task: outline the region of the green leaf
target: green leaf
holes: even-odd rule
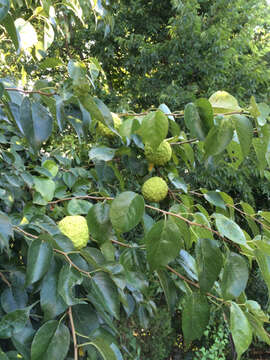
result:
[[[33,240],[28,250],[27,259],[26,282],[27,286],[34,283],[38,281],[45,275],[49,268],[53,255],[53,250],[51,244],[45,241],[46,237],[45,235],[41,235],[38,239]]]
[[[118,292],[116,287],[114,283],[109,276],[109,275],[103,272],[100,272],[93,276],[92,280],[92,288],[93,292],[90,296],[94,296],[97,301],[98,301],[100,306],[106,311],[117,319],[119,319],[120,304]]]
[[[45,178],[34,176],[34,185],[37,192],[41,194],[41,195],[45,201],[50,201],[53,199],[55,190],[55,183],[53,180]]]
[[[99,319],[97,313],[93,307],[91,305],[87,304],[81,304],[74,306],[72,309],[74,322],[74,326],[77,332],[81,334],[88,334],[88,336],[100,327]]]
[[[210,203],[216,206],[221,208],[226,209],[226,205],[219,192],[217,191],[208,191],[208,192],[204,194],[204,198]]]
[[[52,177],[55,177],[57,175],[58,171],[58,169],[59,169],[57,164],[52,160],[47,160],[42,163],[42,167],[46,169],[50,172]]]
[[[44,321],[56,318],[60,314],[64,312],[67,308],[67,306],[62,298],[58,292],[57,289],[58,278],[61,266],[53,260],[48,272],[43,279],[41,284],[40,297],[40,302],[41,308],[44,314]]]
[[[86,218],[87,220],[88,227],[91,235],[100,245],[104,243],[110,239],[111,233],[112,228],[109,215],[110,207],[108,204],[102,203],[97,203],[90,209]]]
[[[29,314],[31,307],[26,307],[28,308],[16,310],[5,315],[1,318],[0,325],[0,338],[6,339],[11,337],[15,334],[19,332],[24,328],[26,324],[29,319]]]
[[[259,229],[256,223],[252,218],[256,213],[252,206],[245,202],[241,201],[241,206],[243,210],[247,215],[247,216],[245,216],[246,221],[247,221],[249,226],[252,231],[254,236],[258,235],[259,233]],[[248,216],[249,214],[251,216]]]
[[[130,191],[126,191],[118,195],[113,201],[110,208],[109,216],[113,226],[115,230],[122,233],[127,232],[135,227],[142,219],[144,212],[145,205],[144,200],[142,196]]]
[[[32,47],[38,43],[38,39],[37,34],[34,28],[31,24],[31,23],[21,18],[17,18],[15,21],[15,26],[19,35],[19,37],[18,35],[20,45],[20,49],[25,50]]]
[[[137,132],[141,137],[144,143],[148,143],[155,150],[166,137],[168,132],[168,117],[160,110],[158,110],[150,113],[144,117],[140,128]]]
[[[26,326],[19,332],[13,335],[11,339],[12,342],[16,349],[21,355],[22,357],[26,359],[30,359],[30,353],[31,343],[35,332],[30,322],[28,322]]]
[[[262,276],[268,288],[268,292],[270,295],[270,256],[265,254],[265,252],[259,249],[254,250],[254,252],[256,259],[262,274]]]
[[[214,118],[213,109],[211,104],[208,99],[204,98],[200,98],[195,101],[195,104],[198,110],[200,118],[201,119],[205,135],[206,134],[207,136],[207,134],[213,126],[214,124]]]
[[[200,117],[199,112],[195,104],[191,103],[189,103],[185,106],[184,115],[184,120],[187,127],[190,131],[192,137],[196,137],[200,140],[204,140],[207,134],[207,129],[205,128],[203,123]]]
[[[72,200],[68,202],[67,209],[69,215],[82,215],[87,214],[90,209],[92,208],[93,204],[88,201],[81,199],[72,199]]]
[[[177,258],[178,263],[181,265],[189,277],[193,280],[199,281],[198,280],[198,274],[197,265],[195,259],[186,251],[182,249],[180,252],[179,257],[180,258]]]
[[[192,294],[187,296],[182,316],[182,327],[185,341],[190,344],[193,340],[198,339],[202,336],[205,329],[208,324],[210,315],[210,307],[207,301],[206,297],[197,292],[193,292]]]
[[[7,15],[10,8],[10,1],[8,0],[0,0],[0,23],[4,20]]]
[[[270,112],[270,108],[267,104],[263,103],[258,103],[260,104],[257,104],[258,109],[260,113],[260,114],[257,118],[257,119],[259,126],[264,126],[266,124],[267,120],[267,118]]]
[[[118,360],[114,352],[108,343],[102,338],[97,337],[89,343],[94,346],[99,352],[102,356],[104,360]]]
[[[130,118],[122,122],[119,129],[119,134],[123,137],[128,137],[130,138],[132,134],[133,134],[139,129],[140,125],[139,121],[135,118]]]
[[[206,158],[212,155],[217,155],[223,152],[229,144],[231,141],[233,137],[233,129],[232,122],[227,118],[223,118],[220,123],[219,125],[214,125],[216,126],[212,127],[207,136],[205,140],[204,146],[206,154]]]
[[[76,82],[78,82],[86,77],[87,71],[85,64],[82,62],[71,60],[68,63],[67,69],[68,71],[69,76]]]
[[[19,287],[9,287],[3,290],[1,296],[1,305],[4,311],[7,313],[20,309],[22,309],[26,307],[28,301],[28,297],[27,292],[23,289]]]
[[[31,103],[28,97],[24,97],[21,105],[20,112],[20,118],[19,120],[20,128],[23,132],[23,134],[26,138],[35,151],[39,150],[43,143],[48,139],[51,134],[52,130],[52,118],[45,107],[39,103],[36,102],[31,104]]]
[[[214,216],[216,220],[216,226],[220,234],[225,237],[238,244],[242,244],[245,245],[246,243],[246,239],[244,234],[238,224],[237,224],[232,220],[228,218],[221,214],[216,213],[212,216]]]
[[[235,346],[237,354],[237,360],[240,360],[241,356],[249,347],[252,341],[252,330],[247,318],[244,313],[241,309],[239,305],[232,301],[230,309],[230,328]]]
[[[14,21],[11,15],[8,13],[2,22],[2,24],[5,28],[11,39],[16,50],[20,49],[19,48],[19,42],[18,33],[15,26]]]
[[[160,220],[151,227],[145,238],[146,246],[147,259],[150,266],[151,271],[158,269],[167,265],[171,261],[175,259],[179,252],[181,248],[181,242],[179,238],[179,231],[177,225],[173,221],[169,220]]]
[[[263,322],[259,320],[256,316],[253,315],[248,312],[249,313],[245,313],[245,314],[252,329],[254,334],[261,340],[270,345],[270,336],[266,331],[264,328],[263,323]]]
[[[168,177],[171,182],[175,187],[176,189],[180,189],[187,193],[188,188],[186,183],[185,183],[184,179],[177,176],[173,173],[169,173],[168,176]]]
[[[81,303],[85,303],[79,299],[75,297],[74,290],[75,285],[79,285],[82,283],[83,279],[80,273],[72,267],[68,266],[69,265],[64,265],[61,269],[58,280],[58,292],[61,296],[65,303],[69,306],[75,305]]]
[[[242,115],[233,115],[229,118],[231,118],[234,123],[234,124],[236,131],[240,144],[243,156],[246,157],[249,153],[252,142],[253,132],[253,127],[251,122],[246,116]]]
[[[167,304],[168,306],[168,310],[172,313],[174,312],[175,306],[177,299],[177,291],[173,281],[172,280],[165,271],[161,270],[157,270],[157,274],[161,285],[163,289],[166,299]]]
[[[225,91],[218,91],[211,95],[212,96],[208,99],[211,104],[215,113],[225,113],[235,111],[239,111],[243,110],[239,107],[238,102],[234,97],[227,92]]]
[[[202,292],[206,292],[210,291],[215,282],[218,278],[218,277],[223,265],[223,259],[222,254],[219,248],[217,240],[207,239],[199,239],[195,249],[196,253],[196,259],[198,275],[200,288]]]
[[[90,160],[109,161],[113,159],[115,155],[116,150],[108,147],[103,146],[99,146],[97,147],[93,147],[89,152],[89,158]]]
[[[33,340],[31,347],[31,360],[48,360],[52,359],[63,360],[65,359],[69,348],[70,342],[70,334],[68,328],[63,324],[55,320],[50,320],[41,326],[36,333]]]
[[[13,237],[13,231],[12,224],[8,216],[0,212],[0,249],[1,251],[4,247],[8,248],[9,246],[9,238],[12,237]]]
[[[227,257],[224,268],[223,274],[220,285],[223,298],[226,300],[230,300],[239,297],[241,293],[245,290],[247,283],[249,275],[249,271],[247,263],[243,257],[236,253],[230,252]]]

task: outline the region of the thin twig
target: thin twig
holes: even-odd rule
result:
[[[195,142],[199,140],[198,138],[194,138],[192,139],[179,142],[171,143],[169,144],[171,145],[180,145],[187,144]]]
[[[53,249],[55,252],[60,254],[64,256],[70,265],[80,272],[84,274],[90,278],[92,278],[90,272],[88,272],[80,268],[75,264],[72,261],[69,257],[68,254],[62,251],[57,249]]]
[[[53,201],[48,202],[48,204],[56,204],[60,202],[67,201],[74,199],[82,199],[99,200],[112,200],[115,198],[109,197],[102,197],[90,196],[86,195],[84,196],[79,196],[64,198]]]
[[[0,276],[4,283],[5,282],[8,286],[9,287],[11,287],[11,285],[4,275],[2,274],[4,273],[0,272]]]
[[[77,340],[76,336],[74,323],[72,313],[72,309],[70,305],[68,311],[68,312],[71,328],[72,335],[73,339],[74,347],[74,360],[78,360],[78,355]]]
[[[43,92],[38,90],[26,90],[14,88],[5,88],[6,91],[11,91],[20,92],[26,94],[38,94],[48,96],[50,97],[56,95],[58,94],[56,92],[50,93]]]

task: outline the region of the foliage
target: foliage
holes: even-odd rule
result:
[[[173,112],[163,103],[153,109],[139,113],[118,113],[123,122],[117,127],[110,109],[104,102],[108,96],[103,70],[95,58],[81,60],[76,56],[68,61],[63,58],[63,72],[49,71],[51,63],[43,68],[36,54],[36,42],[24,48],[18,45],[23,64],[36,64],[32,76],[19,72],[19,57],[14,67],[14,77],[0,78],[0,293],[0,347],[4,358],[11,359],[18,354],[24,359],[77,359],[79,355],[88,360],[120,360],[128,355],[118,330],[120,317],[135,320],[137,328],[151,331],[151,337],[157,336],[159,322],[167,335],[171,334],[170,321],[160,309],[160,298],[165,299],[168,313],[172,315],[181,307],[181,325],[186,349],[203,337],[215,308],[225,315],[239,360],[251,345],[253,337],[269,345],[270,337],[265,328],[269,321],[266,303],[269,299],[270,283],[269,257],[270,253],[270,218],[267,198],[262,204],[256,199],[252,205],[233,192],[239,184],[233,188],[228,182],[231,172],[236,177],[244,173],[247,165],[264,181],[269,181],[270,107],[253,96],[244,104],[223,90],[216,92],[209,98],[198,98]],[[60,231],[59,222],[67,216],[83,217],[89,231],[87,246],[79,249]],[[205,1],[200,8],[195,0],[187,4],[174,1],[176,16],[171,22],[172,26],[186,14],[193,27],[192,38],[201,35],[200,11],[216,10]],[[8,32],[5,21],[9,19],[11,26],[22,10],[5,0],[0,11],[4,38],[16,45],[18,31]],[[168,189],[159,203],[151,202],[142,196],[142,185],[152,178],[162,178]],[[155,151],[165,139],[171,146],[172,156],[163,166],[148,164],[144,150],[146,145]],[[254,266],[258,269],[269,292],[263,304],[260,297],[248,296]],[[23,3],[25,20],[29,14],[25,33],[33,33],[31,14],[41,12],[46,22],[51,21],[49,14],[38,8],[39,3]],[[200,180],[202,165],[215,184],[209,188]],[[116,136],[105,137],[97,130],[100,122]],[[65,2],[61,2],[64,17],[75,13]],[[157,356],[165,356],[169,349],[160,341]],[[146,353],[152,354],[155,343],[147,342]],[[219,167],[223,168],[227,177],[222,183]],[[190,66],[192,53],[185,58],[186,66]],[[75,233],[75,244],[80,240],[79,228]],[[137,358],[143,345],[135,346]],[[36,29],[43,19],[36,16]],[[137,99],[135,106],[148,103]],[[222,350],[213,344],[213,353]],[[240,41],[236,34],[230,41]],[[27,90],[19,87],[27,82]],[[257,79],[258,90],[263,84]],[[125,93],[121,84],[118,91]],[[149,97],[158,98],[150,91]],[[177,32],[173,27],[171,38]],[[10,65],[6,57],[6,70]]]

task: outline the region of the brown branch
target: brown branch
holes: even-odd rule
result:
[[[170,143],[170,145],[181,145],[195,142],[199,140],[200,139],[194,138],[193,139],[182,141],[183,142]]]
[[[78,360],[78,355],[77,340],[76,336],[74,323],[72,314],[72,310],[71,306],[69,306],[68,311],[69,318],[70,322],[71,330],[73,339],[74,347],[74,360]]]
[[[53,249],[54,251],[55,252],[60,254],[63,255],[70,265],[76,269],[78,271],[83,274],[84,274],[90,278],[92,278],[91,274],[89,273],[91,272],[88,272],[80,268],[75,264],[72,261],[69,257],[68,254],[62,251],[57,249]]]
[[[3,281],[4,282],[9,286],[7,287],[11,287],[11,285],[2,272],[0,272],[0,276]]]
[[[133,248],[133,246],[128,244],[123,243],[116,240],[111,239],[111,242],[119,245],[123,247],[132,248]]]
[[[99,200],[112,200],[115,198],[109,197],[102,197],[90,196],[86,195],[84,196],[79,196],[64,198],[53,201],[48,202],[48,204],[55,204],[61,202],[70,200],[75,199],[82,199]]]
[[[38,90],[25,90],[14,88],[5,88],[6,91],[12,91],[21,92],[25,94],[38,94],[48,96],[50,97],[56,95],[58,94],[56,92],[50,93],[43,92]]]

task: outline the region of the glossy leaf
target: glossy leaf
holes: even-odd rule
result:
[[[89,152],[89,158],[90,160],[109,161],[113,159],[115,155],[115,149],[103,146],[98,146],[100,147],[93,147]]]
[[[103,272],[100,272],[93,276],[92,287],[93,291],[93,295],[99,303],[108,313],[112,315],[117,319],[119,319],[119,315],[120,305],[119,296],[116,287],[114,283],[107,274]]]
[[[45,275],[49,268],[53,255],[53,250],[51,244],[45,241],[46,236],[42,235],[37,239],[33,240],[28,250],[27,257],[27,265],[26,280],[26,284],[29,285],[38,281]]]
[[[53,199],[56,186],[54,181],[50,179],[34,176],[34,183],[36,191],[39,192],[44,199],[46,201],[50,201]]]
[[[21,331],[25,326],[29,318],[30,307],[27,307],[27,308],[16,310],[5,315],[1,318],[0,325],[0,338],[5,339],[9,338],[15,334]]]
[[[221,154],[224,151],[231,141],[233,137],[233,128],[231,120],[226,118],[223,118],[220,123],[219,125],[214,125],[216,126],[212,127],[207,136],[205,140],[204,146],[206,154],[207,158],[208,156]]]
[[[163,221],[165,220],[160,220],[151,227],[145,238],[146,246],[147,259],[149,263],[151,271],[158,269],[167,265],[171,261],[175,259],[180,250],[181,246],[181,241],[180,239],[177,225],[171,220]]]
[[[211,104],[215,113],[225,113],[234,111],[238,111],[243,110],[239,107],[237,99],[227,92],[225,91],[218,91],[211,95],[212,96],[208,99]]]
[[[168,118],[160,109],[155,112],[151,112],[143,118],[141,126],[137,132],[141,137],[144,143],[149,143],[152,148],[155,150],[166,137],[168,132]]]
[[[157,270],[157,274],[161,285],[165,295],[168,308],[171,313],[173,313],[177,299],[177,291],[173,281],[172,280],[168,274],[163,270]]]
[[[196,261],[188,252],[182,249],[180,252],[179,257],[180,258],[177,258],[178,263],[181,265],[189,277],[193,280],[199,281],[198,280],[198,273]]]
[[[204,198],[210,203],[217,207],[219,207],[223,209],[226,209],[226,205],[219,192],[215,191],[208,191],[208,192],[204,194]]]
[[[75,297],[74,290],[75,285],[78,285],[82,283],[82,277],[80,273],[72,267],[68,266],[69,265],[64,265],[61,270],[59,275],[58,284],[58,292],[61,296],[65,303],[69,306],[75,305],[79,303],[84,303],[83,301]]]
[[[202,292],[206,292],[210,291],[215,282],[218,278],[220,272],[222,268],[223,262],[222,254],[219,248],[217,241],[212,239],[199,239],[195,249],[196,255],[196,261],[200,288]]]
[[[112,228],[109,215],[110,207],[108,204],[104,203],[97,203],[90,209],[86,218],[87,220],[88,227],[91,235],[99,244],[103,244],[104,242],[108,241],[111,234]]]
[[[68,328],[63,324],[55,320],[50,320],[41,326],[36,333],[33,340],[31,347],[31,360],[46,360],[55,359],[64,360],[68,351],[70,342],[70,334]]]
[[[242,256],[235,253],[230,252],[226,259],[222,278],[221,283],[221,287],[222,295],[225,300],[230,300],[239,297],[241,293],[245,290],[247,283],[249,275],[249,271],[248,267],[247,262]]]
[[[25,97],[21,105],[20,112],[20,118],[19,123],[24,135],[34,150],[39,150],[43,143],[48,139],[51,134],[52,130],[52,118],[48,111],[44,106],[39,103],[31,103],[28,97]]]
[[[4,247],[8,247],[9,245],[9,238],[12,237],[13,237],[13,231],[12,224],[10,218],[6,215],[0,212],[0,249],[1,251]]]
[[[237,224],[232,220],[228,218],[221,214],[215,213],[214,216],[216,220],[216,226],[220,234],[225,237],[238,244],[246,244],[246,239],[244,234],[238,224]]]
[[[67,305],[62,298],[58,292],[57,288],[59,272],[61,267],[59,264],[54,261],[52,261],[51,265],[47,273],[43,279],[41,284],[40,297],[40,303],[42,310],[44,314],[44,320],[46,321],[54,318],[65,311],[67,309]]]
[[[270,256],[266,254],[265,253],[264,251],[257,249],[254,252],[254,254],[258,263],[260,269],[262,274],[262,276],[268,288],[268,292],[270,295]]]
[[[205,135],[206,134],[207,136],[207,134],[213,126],[214,124],[214,119],[213,121],[214,116],[213,109],[211,104],[208,99],[204,98],[200,98],[195,101],[195,104],[197,108],[203,125]]]
[[[246,157],[249,153],[252,142],[253,132],[253,127],[251,122],[246,116],[242,115],[232,115],[231,118],[234,123],[236,131],[240,144],[243,156]]]
[[[117,196],[113,201],[111,205],[109,215],[114,229],[121,233],[126,232],[130,230],[136,226],[142,219],[144,212],[144,200],[142,196],[130,191],[126,191]]]
[[[187,127],[190,131],[192,137],[196,137],[200,140],[204,140],[207,134],[207,127],[204,126],[203,122],[200,117],[199,112],[195,104],[191,103],[188,103],[185,107],[184,114],[184,120]]]
[[[98,337],[96,338],[89,343],[94,346],[99,352],[104,360],[118,360],[114,352],[110,346],[104,339],[100,337],[99,339]]]
[[[0,23],[4,20],[7,15],[10,8],[10,1],[8,0],[0,0]]]
[[[235,346],[237,354],[237,360],[240,360],[242,355],[248,348],[251,343],[252,339],[252,330],[247,318],[242,310],[238,304],[232,302],[230,309],[230,328]]]
[[[72,199],[72,200],[68,202],[67,210],[70,216],[71,215],[83,215],[87,214],[92,207],[94,205],[88,201],[81,199]]]
[[[207,298],[199,293],[193,291],[192,295],[188,295],[186,298],[185,306],[184,306],[182,318],[182,327],[184,338],[187,343],[191,343],[193,340],[198,339],[202,336],[205,329],[208,324],[210,315],[210,307],[207,301]]]
[[[26,307],[28,301],[28,297],[27,292],[23,289],[19,287],[8,287],[2,291],[1,298],[1,305],[4,311],[7,313],[20,309],[22,309]]]

